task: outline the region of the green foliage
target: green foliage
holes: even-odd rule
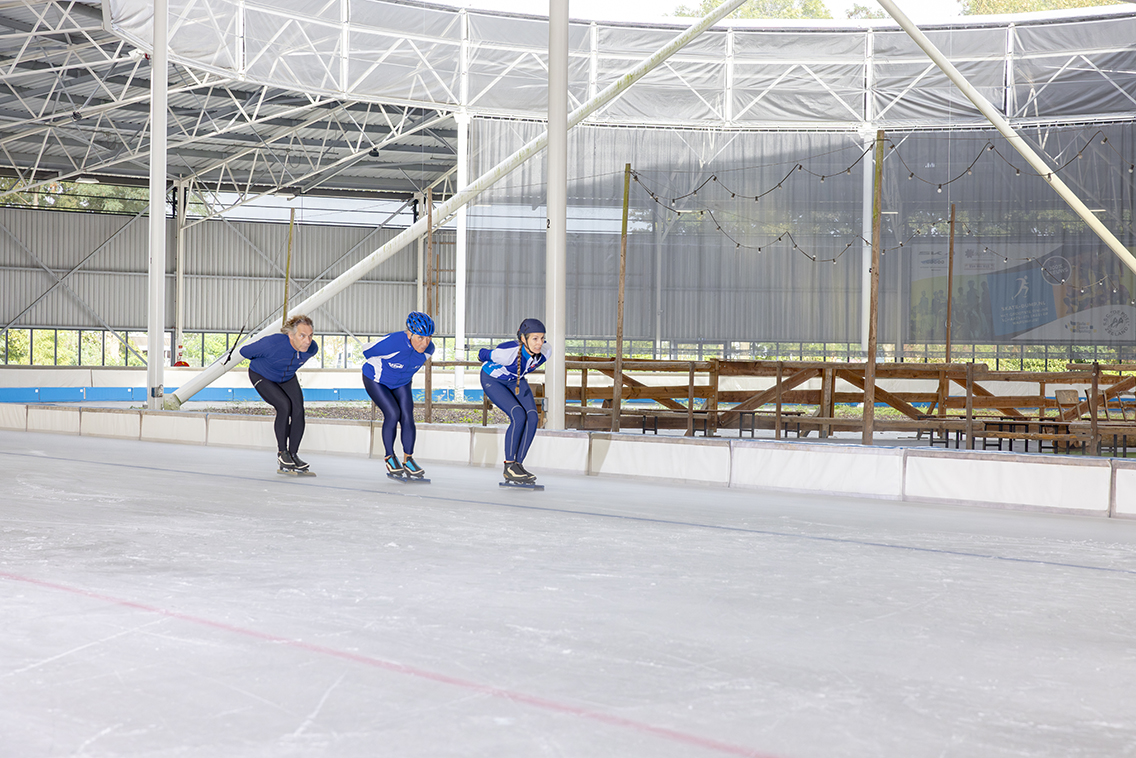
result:
[[[89,331],[82,332],[80,358],[80,365],[90,366],[95,365],[102,365],[103,341],[106,335],[100,331],[93,332]]]
[[[0,206],[49,209],[56,210],[125,214],[131,215],[147,211],[149,203],[149,187],[128,187],[109,184],[93,184],[62,181],[53,182],[31,190],[21,189],[26,184],[15,177],[0,177]],[[201,214],[207,209],[201,202],[189,202],[188,209],[190,214]]]
[[[1066,9],[1080,8],[1120,4],[1114,0],[960,0],[962,15],[982,15],[1024,13]]]
[[[146,209],[149,201],[149,192],[147,187],[124,187],[100,184],[83,184],[72,182],[54,182],[30,191],[20,191],[21,180],[11,177],[2,177],[0,183],[0,205],[78,211],[113,213],[137,213]]]
[[[832,19],[831,14],[822,0],[750,0],[728,17],[739,19]],[[701,0],[698,6],[692,8],[684,5],[676,7],[675,15],[682,17],[704,17],[721,4],[723,0]]]
[[[29,355],[30,337],[29,330],[23,329],[13,329],[8,331],[6,335],[7,341],[6,345],[7,349],[7,363],[14,365],[25,365],[29,364]]]
[[[851,9],[846,12],[847,19],[884,19],[889,18],[888,14],[879,7],[872,7],[854,3]]]

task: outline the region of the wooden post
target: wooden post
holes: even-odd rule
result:
[[[949,396],[950,383],[947,370],[939,371],[939,381],[937,393],[937,415],[941,418],[947,417],[947,410],[946,403]],[[940,427],[939,431],[930,431],[930,437],[932,444],[936,433],[941,439],[948,440],[945,445],[949,445],[949,433],[945,428]]]
[[[713,358],[711,361],[711,370],[709,375],[710,389],[710,397],[708,401],[708,417],[707,436],[716,436],[718,420],[718,387],[720,374],[719,363],[719,359]],[[740,433],[740,417],[739,419],[739,435]]]
[[[1098,433],[1098,401],[1100,370],[1099,362],[1094,361],[1092,375],[1091,393],[1089,405],[1091,433],[1092,440],[1090,449],[1092,454],[1098,456],[1100,455],[1100,439]]]
[[[782,437],[782,397],[783,363],[780,359],[777,363],[776,386],[775,436],[775,440],[780,440]],[[740,424],[740,416],[739,418],[739,426]]]
[[[965,423],[966,445],[968,450],[974,450],[974,428],[973,409],[974,387],[974,363],[972,362],[967,364],[966,375],[966,419]]]
[[[955,232],[956,207],[953,202],[951,206],[949,228],[949,244],[946,321],[945,330],[945,363],[951,363],[952,357],[952,313],[953,291],[953,267]]]
[[[584,410],[581,417],[582,423],[581,429],[587,429],[587,414],[586,410],[588,406],[588,369],[584,367],[581,371],[581,379],[580,396],[581,406]]]
[[[432,423],[432,360],[428,356],[425,362],[424,385],[424,419],[425,423]]]
[[[822,377],[821,415],[827,417],[832,417],[834,414],[834,398],[835,370],[831,368],[825,368]],[[827,424],[823,424],[820,428],[818,436],[823,439],[828,438],[831,434],[831,426]]]
[[[878,311],[881,225],[882,179],[885,131],[878,129],[874,154],[875,160],[874,194],[872,218],[872,231],[869,324],[867,365],[865,371],[862,445],[873,445],[876,361],[879,316]]]
[[[688,407],[688,424],[686,432],[684,436],[694,437],[694,400],[695,378],[695,364],[692,360],[689,364]]]
[[[626,262],[629,212],[629,198],[631,175],[631,163],[625,164],[623,208],[618,287],[615,364],[611,426],[611,432],[618,432],[620,428],[620,417],[622,397],[622,383],[623,342]]]
[[[291,254],[292,250],[293,231],[295,212],[295,208],[291,208],[288,235],[286,265],[284,275],[284,286],[283,309],[282,327],[287,323],[288,315],[288,296],[290,273]]]

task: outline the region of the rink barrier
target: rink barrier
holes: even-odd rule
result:
[[[978,505],[1069,513],[1111,514],[1112,459],[1004,453],[985,454],[975,451],[952,452],[907,449],[904,499],[915,502]]]
[[[651,479],[728,486],[731,478],[731,442],[727,440],[664,437],[596,432],[592,432],[588,474],[624,477],[645,477]]]
[[[80,409],[76,407],[44,405],[27,407],[27,431],[78,435],[81,431],[80,422]]]
[[[142,411],[126,409],[101,409],[102,412],[91,412],[85,409],[81,409],[80,416],[80,435],[87,436],[142,440]]]
[[[948,505],[980,506],[1136,519],[1136,460],[985,451],[966,451],[755,440],[641,436],[637,434],[542,430],[536,437],[525,463],[532,470],[690,483],[765,491],[871,498]],[[273,417],[32,404],[0,404],[0,429],[268,450],[274,450]],[[504,428],[439,424],[419,424],[416,456],[424,461],[498,468],[502,459]],[[382,457],[381,422],[308,418],[303,448],[306,453]]]
[[[1112,505],[1109,516],[1136,518],[1136,461],[1114,460],[1112,468],[1112,489],[1110,501]]]
[[[733,468],[730,483],[731,487],[746,487],[804,493],[823,492],[829,494],[870,497],[897,500],[902,499],[905,449],[899,448],[738,440],[733,442]]]

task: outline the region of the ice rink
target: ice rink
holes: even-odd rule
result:
[[[800,496],[577,476],[543,475],[544,493],[500,490],[498,470],[428,465],[431,485],[402,485],[384,478],[379,460],[307,455],[318,478],[280,477],[266,452],[12,432],[0,434],[3,539],[0,557],[0,756],[26,758],[45,756],[464,756],[693,757],[1136,756],[1136,521]]]

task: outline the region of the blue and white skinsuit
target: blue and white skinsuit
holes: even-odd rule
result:
[[[507,341],[492,349],[486,348],[479,349],[478,358],[484,362],[480,376],[481,386],[491,401],[506,414],[511,422],[505,436],[504,461],[523,462],[536,433],[539,418],[532,392],[524,376],[543,365],[547,359],[543,354],[532,355],[519,341]]]
[[[383,414],[382,436],[385,457],[393,456],[397,426],[401,424],[401,438],[403,450],[406,455],[413,455],[416,436],[411,382],[415,373],[425,364],[426,358],[434,353],[435,347],[432,341],[423,353],[417,352],[411,344],[410,338],[404,330],[385,336],[365,348],[363,355],[366,360],[362,365],[363,383],[364,388]]]

